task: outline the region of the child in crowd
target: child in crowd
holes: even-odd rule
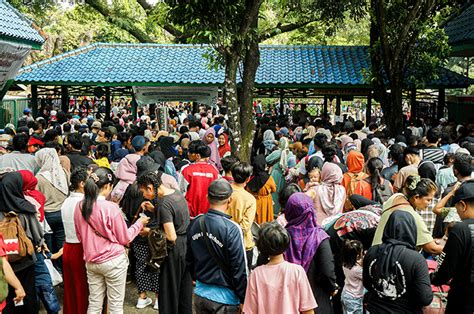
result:
[[[95,154],[96,158],[94,162],[100,167],[104,167],[110,169],[110,164],[108,158],[110,154],[110,152],[109,145],[105,143],[99,143],[97,146]]]
[[[314,186],[319,185],[321,182],[321,170],[317,167],[313,169],[308,173],[309,182],[306,183],[304,191],[306,191],[310,188]]]
[[[233,156],[227,156],[221,159],[221,163],[224,173],[223,178],[232,184],[234,182],[231,171],[233,166],[239,161],[239,159]]]
[[[283,255],[290,243],[290,237],[287,231],[276,222],[262,224],[257,243],[257,247],[261,253],[269,257],[268,264],[257,267],[251,274],[248,282],[243,310],[244,313],[314,313],[317,304],[312,291],[304,269],[299,265],[293,264],[285,261]]]
[[[42,302],[48,314],[57,313],[61,310],[61,306],[57,297],[50,274],[48,269],[45,263],[45,259],[57,260],[58,258],[62,256],[63,249],[61,248],[57,253],[53,254],[50,253],[49,250],[45,250],[36,253],[37,260],[35,264],[35,283],[37,294],[39,298]]]
[[[361,242],[357,240],[346,240],[342,249],[343,270],[345,278],[344,287],[342,291],[341,299],[344,313],[355,314],[363,314],[363,302],[364,290],[362,278],[363,269],[362,265],[364,254],[363,246]]]

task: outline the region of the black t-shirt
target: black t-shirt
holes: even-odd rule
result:
[[[80,167],[88,168],[86,167],[94,162],[92,160],[86,156],[81,154],[80,152],[73,151],[65,155],[69,158],[71,166],[71,172]]]
[[[474,219],[468,219],[455,225],[450,232],[446,244],[440,257],[441,262],[436,273],[432,277],[432,284],[437,285],[446,284],[452,277],[451,286],[448,296],[448,301],[447,310],[451,313],[474,313],[474,284],[471,280],[472,240],[468,224],[474,224]]]
[[[404,249],[401,253],[398,259],[398,271],[394,276],[394,280],[397,284],[398,289],[389,289],[382,291],[376,291],[378,285],[373,277],[371,276],[376,265],[371,263],[377,259],[379,244],[370,248],[366,254],[363,263],[363,280],[364,286],[368,291],[365,296],[369,313],[422,313],[422,307],[430,304],[432,300],[433,296],[428,273],[428,267],[426,261],[422,255],[413,250],[408,249]]]
[[[161,226],[166,223],[173,222],[175,230],[177,235],[185,235],[187,228],[189,224],[190,220],[189,212],[187,202],[184,196],[180,192],[176,191],[174,193],[165,196],[160,200],[158,208],[158,221]]]

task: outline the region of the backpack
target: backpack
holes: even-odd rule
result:
[[[350,196],[355,193],[356,192],[354,192],[359,182],[363,181],[364,177],[365,174],[361,172],[357,174],[349,173],[348,171],[349,178],[350,176],[350,181],[347,187],[346,194],[346,199],[344,205],[344,212],[353,211],[354,207],[350,201]]]
[[[18,261],[27,256],[32,256],[34,253],[34,248],[31,240],[27,236],[25,231],[18,217],[18,214],[14,212],[7,213],[3,213],[4,219],[0,223],[0,232],[3,236],[5,244],[5,250],[7,254],[9,262],[14,262]]]
[[[155,228],[152,228],[149,233],[147,238],[148,242],[149,251],[150,251],[147,262],[147,265],[151,271],[158,272],[160,271],[161,264],[163,263],[165,259],[168,255],[168,242],[166,238],[166,235],[163,230],[159,227]]]

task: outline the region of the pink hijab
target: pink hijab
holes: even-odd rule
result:
[[[211,150],[211,154],[209,160],[212,164],[214,164],[219,171],[222,171],[222,168],[220,160],[221,159],[219,153],[218,145],[215,131],[213,127],[207,129],[202,139],[209,146]],[[209,134],[213,134],[214,136],[214,140],[211,144],[207,143],[207,135]]]
[[[343,207],[345,201],[346,195],[344,187],[341,184],[343,178],[343,174],[341,168],[337,165],[333,163],[329,162],[325,162],[322,168],[321,177],[321,185],[317,186],[317,190],[321,204],[322,209],[326,215],[331,216],[340,213]]]
[[[133,184],[136,179],[137,169],[136,163],[141,157],[140,155],[136,154],[128,154],[121,160],[118,166],[117,170],[115,174],[116,176],[119,180],[127,182],[129,184]]]

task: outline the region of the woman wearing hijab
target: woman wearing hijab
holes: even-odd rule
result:
[[[31,203],[37,204],[39,215],[39,222],[43,222],[45,217],[44,206],[46,199],[44,195],[40,191],[36,190],[37,184],[38,184],[38,180],[31,171],[27,170],[19,170],[18,172],[21,174],[23,182],[22,188],[24,197]]]
[[[428,207],[420,210],[420,214],[428,228],[428,229],[432,234],[436,222],[437,216],[432,210],[438,202],[440,195],[440,190],[438,186],[437,191],[431,202]],[[437,168],[435,164],[431,161],[422,161],[418,166],[418,173],[420,178],[424,178],[429,179],[434,182],[436,182]]]
[[[281,137],[279,144],[279,149],[273,152],[266,157],[266,163],[271,165],[271,175],[275,182],[276,186],[276,191],[272,193],[273,205],[274,214],[276,215],[280,212],[280,207],[278,201],[278,196],[281,190],[286,184],[285,178],[288,168],[288,160],[291,154],[289,147],[289,141],[287,137]]]
[[[135,154],[128,154],[121,160],[119,164],[115,173],[116,177],[119,181],[114,188],[110,195],[110,200],[118,204],[120,204],[130,185],[133,184],[136,179],[137,168],[136,163],[141,157],[141,155]]]
[[[310,139],[312,140],[316,134],[316,128],[314,126],[310,125],[311,126],[308,126],[306,130],[307,130],[307,133],[305,137],[303,138],[306,139]]]
[[[333,313],[330,297],[337,292],[336,278],[334,270],[334,260],[329,241],[329,237],[323,229],[317,224],[316,215],[312,199],[303,193],[299,192],[291,195],[285,207],[285,217],[288,223],[285,227],[290,235],[290,245],[284,254],[286,261],[300,265],[305,269],[314,295],[318,305],[318,313]]]
[[[363,180],[368,176],[363,171],[365,160],[363,154],[355,150],[352,150],[348,153],[346,163],[349,171],[344,174],[341,184],[345,188],[346,192],[346,201],[344,206],[344,210],[348,211],[353,209],[353,207],[348,198],[353,194],[357,194],[361,195],[363,191],[357,188],[359,182]]]
[[[166,159],[164,164],[163,166],[164,172],[172,176],[177,180],[179,179],[174,165],[173,160],[177,155],[178,153],[175,147],[174,141],[175,141],[174,137],[170,136],[165,136],[160,138],[159,143],[161,152],[163,153]]]
[[[43,242],[43,232],[36,215],[37,215],[37,210],[34,205],[25,199],[22,188],[23,184],[22,175],[18,172],[11,172],[4,175],[0,181],[0,215],[2,220],[5,214],[12,211],[18,214],[21,223],[29,240],[31,240],[31,245],[28,249],[28,255],[15,262],[10,262],[11,267],[24,289],[26,294],[22,306],[15,306],[13,299],[15,296],[15,292],[13,288],[9,286],[9,292],[6,299],[7,303],[4,313],[38,313],[39,309],[36,295],[35,278],[35,266],[36,258],[34,248],[41,246]]]
[[[219,152],[218,145],[216,141],[215,132],[214,128],[210,128],[208,129],[207,129],[202,139],[210,148],[211,150],[211,154],[209,158],[209,162],[215,166],[218,170],[219,172],[222,171],[222,167],[220,161],[221,157],[219,156]]]
[[[266,163],[264,154],[256,156],[252,165],[253,167],[253,175],[245,188],[256,198],[257,206],[255,220],[259,225],[266,222],[273,221],[274,218],[273,201],[271,193],[275,192],[277,188],[274,180],[266,170]]]
[[[61,215],[61,207],[69,193],[69,179],[70,173],[63,168],[56,150],[52,148],[43,148],[35,154],[36,161],[40,168],[37,174],[38,184],[36,189],[45,195],[46,201],[44,207],[46,220],[52,231],[52,234],[49,233],[45,235],[45,239],[49,248],[53,252],[58,252],[63,246],[65,238],[64,228]]]
[[[274,149],[278,143],[275,139],[275,136],[273,131],[269,129],[265,131],[263,135],[263,147],[264,145],[265,156],[269,155]]]
[[[317,223],[321,224],[326,218],[336,215],[342,212],[346,196],[346,193],[344,187],[340,185],[343,177],[342,169],[336,164],[329,162],[325,162],[322,168],[321,177],[321,185],[312,186],[306,193],[313,199],[313,203],[317,214]]]
[[[415,220],[410,213],[402,211],[395,211],[390,217],[384,229],[382,243],[371,247],[367,252],[363,262],[363,280],[364,286],[368,291],[366,295],[369,313],[422,313],[422,307],[430,304],[433,298],[427,265],[423,256],[416,251],[417,231]]]
[[[231,148],[229,144],[229,139],[227,134],[225,133],[221,133],[218,138],[219,148],[218,147],[219,155],[219,156],[221,159],[231,154]]]

